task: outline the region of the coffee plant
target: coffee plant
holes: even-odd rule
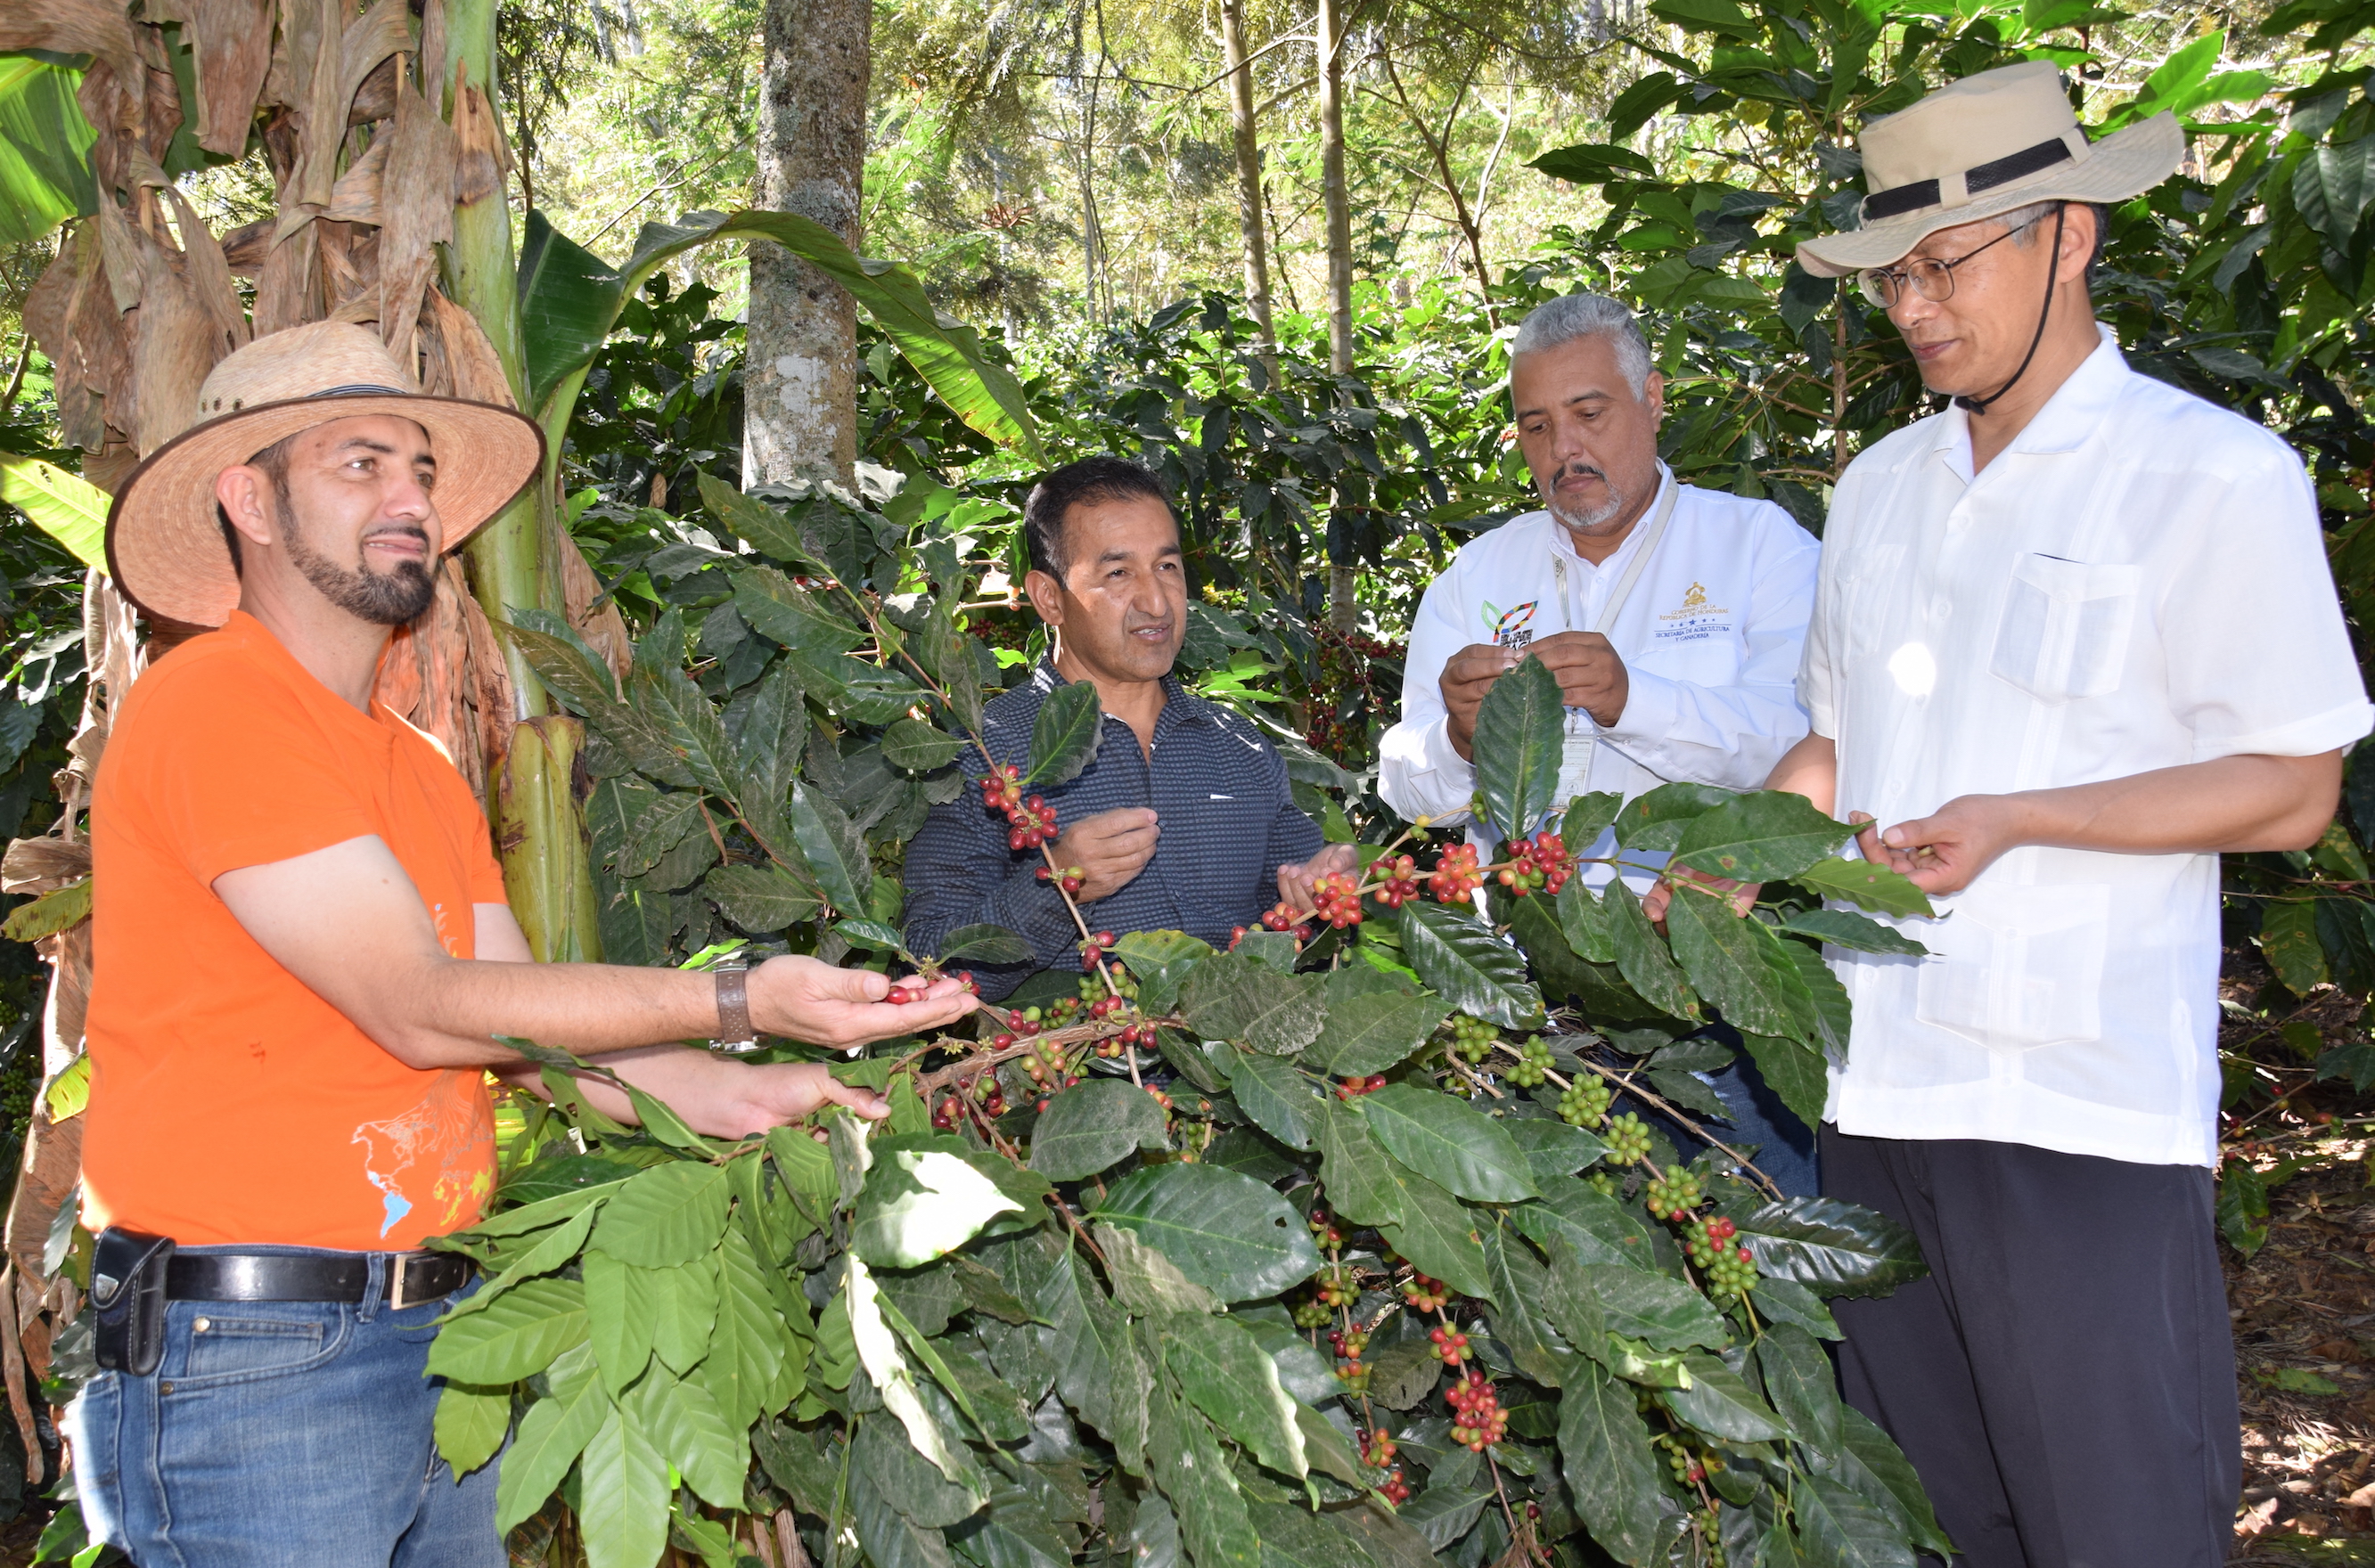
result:
[[[488,1278],[433,1342],[441,1446],[458,1470],[498,1463],[501,1522],[523,1555],[570,1531],[595,1568],[645,1568],[670,1545],[723,1568],[763,1525],[796,1530],[810,1563],[878,1568],[1334,1565],[1901,1563],[1945,1546],[1906,1459],[1834,1391],[1826,1298],[1885,1291],[1922,1271],[1911,1237],[1882,1216],[1829,1199],[1779,1199],[1741,1150],[1717,1141],[1687,1161],[1632,1106],[1691,1119],[1720,1109],[1697,1076],[1730,1057],[1700,1027],[1719,1011],[1802,1117],[1820,1114],[1824,1053],[1845,1044],[1848,1007],[1819,945],[1918,952],[1881,915],[1927,911],[1909,883],[1837,855],[1849,831],[1795,796],[1674,784],[1638,798],[1554,799],[1562,723],[1556,680],[1530,659],[1497,687],[1480,715],[1478,816],[1506,831],[1500,860],[1410,826],[1300,909],[1282,905],[1222,951],[1178,932],[1107,933],[1079,905],[1082,969],[1028,1008],[983,1008],[972,1036],[882,1042],[833,1070],[888,1094],[884,1125],[833,1112],[732,1145],[699,1137],[645,1096],[633,1128],[603,1118],[575,1089],[587,1066],[526,1042],[554,1097],[528,1107],[489,1220],[443,1244],[476,1256]],[[901,847],[934,803],[996,813],[1060,889],[1044,789],[1088,765],[1103,725],[1090,684],[1062,686],[1043,709],[1027,760],[999,767],[978,738],[999,664],[963,619],[987,565],[951,493],[917,483],[882,509],[823,489],[776,507],[706,479],[703,497],[740,544],[691,560],[621,680],[558,619],[521,613],[507,631],[580,721],[606,944],[630,961],[791,949],[929,974],[1018,957],[1019,937],[980,925],[913,953],[901,931]],[[1613,825],[1618,853],[1663,878],[1672,901],[1662,929],[1583,852]],[[769,1042],[754,1060],[824,1055]],[[1733,887],[1763,884],[1744,916]]]

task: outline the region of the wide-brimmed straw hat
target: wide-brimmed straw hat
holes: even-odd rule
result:
[[[2077,123],[2052,63],[2038,60],[1980,73],[1933,91],[1908,109],[1872,122],[1859,136],[1867,191],[1857,230],[1802,242],[1796,248],[1800,264],[1815,276],[1836,277],[1899,261],[1932,231],[1989,218],[2032,203],[2053,200],[2105,204],[2127,200],[2168,177],[2183,160],[2186,138],[2173,114],[2164,113],[2090,143]]]
[[[434,499],[448,550],[479,529],[538,472],[545,444],[540,428],[513,408],[427,394],[375,333],[351,324],[323,321],[261,336],[228,356],[207,375],[198,394],[197,423],[148,455],[119,488],[107,520],[105,543],[112,575],[118,588],[150,615],[201,626],[220,626],[239,604],[240,585],[218,515],[215,489],[219,476],[292,434],[338,419],[387,414],[412,420],[428,432],[439,471]]]

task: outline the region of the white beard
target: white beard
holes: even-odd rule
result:
[[[1627,504],[1627,498],[1616,489],[1615,486],[1602,474],[1603,484],[1608,492],[1608,500],[1598,507],[1580,512],[1566,507],[1554,498],[1546,500],[1546,508],[1558,522],[1571,530],[1588,532],[1602,525],[1622,513]]]

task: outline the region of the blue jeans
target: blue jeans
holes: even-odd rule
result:
[[[67,1413],[78,1500],[92,1539],[111,1542],[144,1568],[504,1568],[508,1556],[494,1528],[497,1465],[491,1462],[457,1482],[436,1454],[431,1430],[441,1383],[423,1374],[433,1322],[458,1295],[390,1312],[382,1293],[386,1256],[372,1256],[370,1299],[360,1303],[171,1302],[168,1309],[165,1350],[157,1372],[148,1377],[103,1371],[89,1383]],[[295,1247],[189,1248],[195,1254],[230,1250],[305,1255]]]

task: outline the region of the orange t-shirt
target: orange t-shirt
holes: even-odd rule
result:
[[[189,1244],[285,1244],[352,1250],[402,1250],[479,1219],[494,1173],[493,1121],[483,1072],[414,1068],[396,1059],[277,962],[239,925],[211,887],[225,871],[281,861],[364,835],[378,835],[405,867],[455,958],[474,956],[474,904],[505,902],[485,817],[439,744],[379,704],[367,717],[319,683],[258,621],[237,612],[225,628],[175,649],[136,682],[115,719],[92,797],[94,983],[87,1026],[93,1077],[83,1149],[87,1225],[121,1224]]]

